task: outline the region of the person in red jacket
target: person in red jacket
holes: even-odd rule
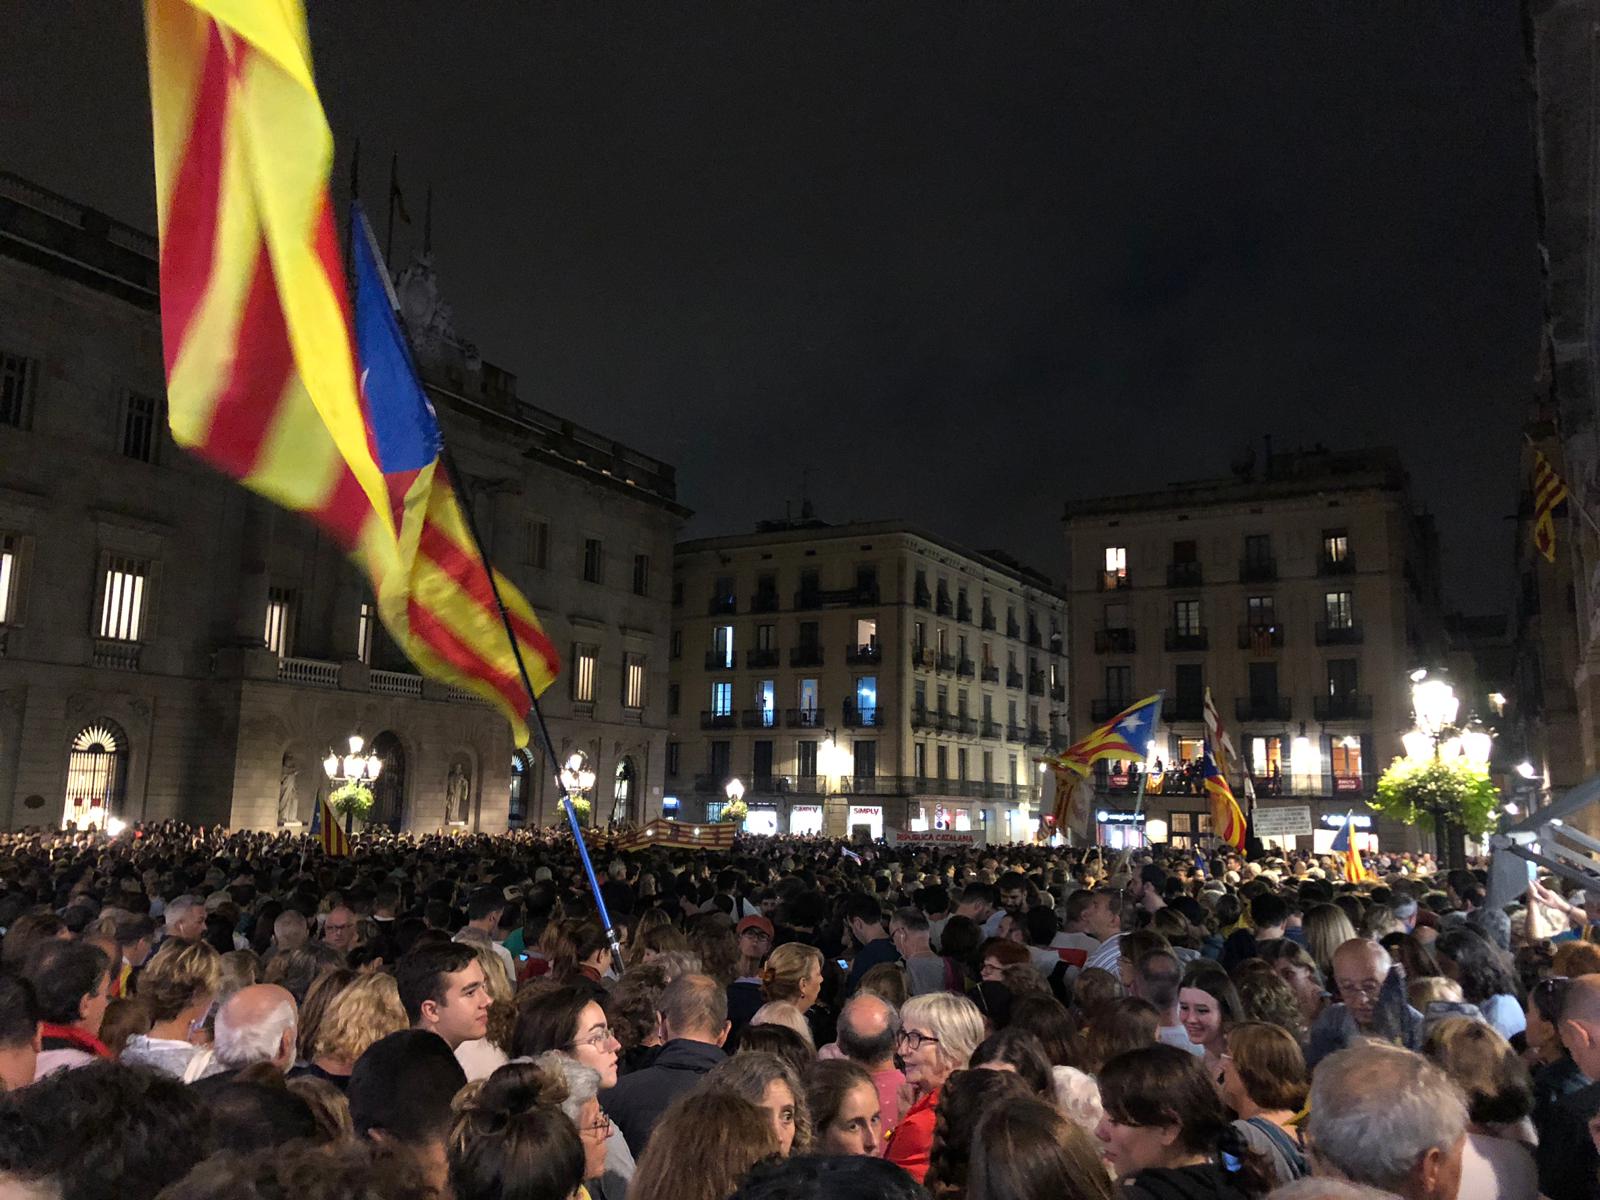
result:
[[[921,1183],[927,1173],[940,1088],[954,1071],[965,1069],[973,1052],[985,1035],[984,1019],[976,1006],[965,997],[944,991],[913,997],[902,1007],[898,1049],[904,1066],[910,1105],[889,1138],[883,1157],[901,1167]]]

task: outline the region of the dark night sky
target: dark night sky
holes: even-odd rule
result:
[[[343,158],[359,132],[366,193],[380,190],[394,149],[416,226],[396,238],[419,237],[424,184],[435,186],[435,259],[460,332],[519,375],[522,395],[677,464],[692,535],[738,531],[799,495],[803,467],[824,518],[911,518],[975,546],[1001,546],[1059,575],[1062,501],[1222,473],[1245,442],[1399,445],[1423,501],[1441,516],[1450,598],[1474,610],[1507,602],[1520,418],[1531,391],[1540,309],[1527,81],[1516,5],[1433,3],[820,3],[487,5],[311,0],[318,77]],[[143,226],[155,224],[141,18],[130,0],[33,1],[0,38],[0,165]]]

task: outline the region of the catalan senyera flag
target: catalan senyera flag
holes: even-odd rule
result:
[[[313,815],[311,835],[318,840],[325,855],[336,857],[348,856],[350,852],[350,844],[349,837],[339,825],[337,818],[325,796],[319,796]]]
[[[1343,856],[1343,875],[1345,882],[1358,883],[1370,881],[1376,877],[1364,865],[1354,839],[1352,817],[1348,812],[1346,822],[1335,835],[1330,847],[1331,851]]]
[[[632,832],[617,843],[616,850],[640,850],[652,847],[715,851],[727,851],[732,849],[736,828],[732,822],[705,824],[684,823],[657,818]]]
[[[1246,847],[1246,824],[1244,816],[1214,754],[1210,736],[1205,739],[1203,751],[1203,784],[1211,806],[1212,831],[1223,842],[1241,852]]]
[[[1533,537],[1536,549],[1550,562],[1554,562],[1556,554],[1556,533],[1553,513],[1555,508],[1569,496],[1568,488],[1541,451],[1536,451],[1532,482],[1534,497]]]
[[[171,426],[176,441],[256,492],[312,520],[356,561],[371,582],[385,627],[422,671],[480,694],[506,712],[519,745],[526,742],[527,697],[482,563],[440,462],[438,427],[413,370],[388,297],[386,273],[352,315],[328,195],[333,143],[313,80],[305,17],[299,0],[147,0],[147,19],[160,229],[161,300]],[[536,693],[555,677],[558,661],[525,599],[496,575]]]

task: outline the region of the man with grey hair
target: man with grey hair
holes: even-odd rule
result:
[[[1314,1070],[1323,1058],[1368,1037],[1391,1041],[1417,1051],[1421,1048],[1423,1035],[1422,1014],[1408,1004],[1403,972],[1396,969],[1387,950],[1371,939],[1355,938],[1340,945],[1332,956],[1332,989],[1340,1002],[1328,1005],[1309,1030],[1306,1062]]]
[[[1312,1079],[1308,1131],[1316,1173],[1380,1188],[1408,1200],[1455,1200],[1460,1186],[1468,1111],[1460,1091],[1440,1069],[1413,1051],[1378,1042],[1364,1042],[1330,1055],[1317,1068]]]
[[[598,1099],[600,1077],[597,1071],[558,1051],[549,1051],[532,1058],[532,1063],[549,1074],[562,1076],[566,1084],[568,1095],[560,1107],[578,1129],[587,1153],[598,1120],[606,1130],[605,1169],[599,1180],[599,1194],[606,1200],[625,1200],[627,1188],[635,1170],[635,1161],[621,1132],[609,1122],[598,1108],[587,1114],[583,1112],[589,1101]]]
[[[240,988],[218,1010],[215,1018],[213,1071],[219,1073],[234,1071],[259,1063],[268,1063],[285,1073],[294,1064],[298,1031],[296,1002],[289,990],[274,984],[258,984]]]
[[[906,970],[908,994],[917,995],[946,990],[948,970],[946,960],[934,953],[931,944],[931,931],[929,919],[921,910],[909,907],[896,910],[890,921],[890,937],[904,961]]]
[[[204,935],[206,914],[204,902],[199,896],[192,894],[183,894],[168,902],[165,908],[165,939],[174,939],[191,942],[197,941]]]
[[[837,1021],[836,1046],[843,1056],[863,1067],[871,1075],[879,1097],[881,1128],[886,1137],[897,1124],[902,1114],[900,1095],[906,1076],[896,1067],[894,1056],[901,1025],[898,1012],[892,1004],[873,994],[860,994],[850,999],[841,1010]]]

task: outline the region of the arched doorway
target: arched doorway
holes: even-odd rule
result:
[[[513,753],[509,791],[508,824],[514,826],[525,825],[528,820],[530,800],[534,789],[534,763],[529,751],[519,750]]]
[[[64,827],[74,824],[84,828],[103,828],[109,818],[119,815],[125,788],[128,756],[127,741],[121,729],[111,721],[100,721],[81,730],[71,742],[62,822]]]
[[[634,818],[632,803],[635,786],[635,771],[631,757],[625,756],[618,762],[615,773],[613,803],[610,820],[612,824],[626,823]]]
[[[398,737],[390,731],[384,731],[375,737],[370,750],[382,760],[382,769],[373,785],[374,803],[369,825],[385,825],[393,831],[399,832],[404,814],[406,760],[403,747]]]

